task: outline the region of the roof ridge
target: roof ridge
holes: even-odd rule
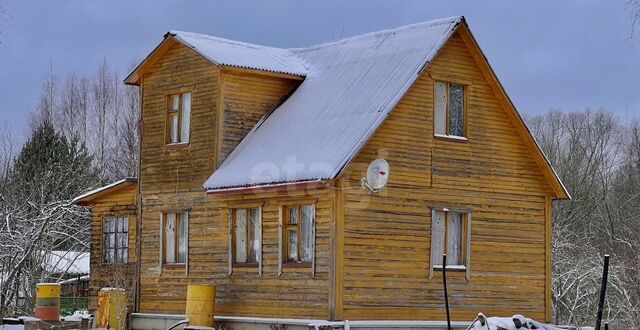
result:
[[[290,48],[283,48],[263,45],[230,39],[200,33],[183,31],[175,30],[170,30],[168,33],[175,37],[179,37],[181,35],[195,37],[200,37],[204,39],[208,39],[233,45],[241,46],[250,48],[259,49],[275,49],[289,52]]]
[[[320,43],[305,47],[287,48],[289,50],[297,52],[300,52],[318,49],[324,47],[331,46],[335,44],[348,42],[360,39],[363,39],[378,35],[386,34],[394,32],[398,32],[419,27],[438,26],[436,25],[449,24],[457,21],[461,22],[465,20],[464,16],[452,16],[450,17],[437,19],[428,21],[424,21],[401,26],[387,29],[374,31],[356,35],[332,41]]]

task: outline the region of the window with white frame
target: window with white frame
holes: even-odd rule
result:
[[[447,255],[446,265],[447,269],[468,270],[470,262],[471,214],[469,211],[461,210],[454,210],[446,208],[432,208],[431,249],[431,276],[434,268],[439,269],[443,268],[443,254]]]
[[[189,92],[187,93],[182,93],[169,95],[167,103],[166,130],[166,143],[169,144],[188,143],[190,135],[191,100],[193,95]]]
[[[177,213],[163,213],[162,218],[162,256],[163,264],[185,264],[187,260],[188,248],[188,212],[179,212]]]
[[[460,84],[435,81],[435,100],[434,123],[434,130],[436,135],[456,137],[465,137],[466,133],[465,122],[465,93],[466,89],[464,85]]]
[[[257,266],[261,260],[262,230],[261,208],[256,207],[252,208],[238,208],[230,210],[231,218],[231,223],[232,229],[230,238],[232,242],[231,247],[231,255],[234,265],[253,265]]]
[[[124,216],[120,217],[109,216],[104,219],[103,224],[103,255],[102,262],[106,264],[123,263],[128,263],[128,217]]]

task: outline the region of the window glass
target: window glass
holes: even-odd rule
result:
[[[261,218],[259,213],[260,209],[258,208],[249,209],[249,216],[251,227],[251,235],[250,235],[252,239],[249,245],[249,249],[250,253],[249,259],[253,262],[258,262],[260,257],[259,254],[260,249],[261,231]]]
[[[180,220],[178,223],[178,258],[177,262],[181,263],[185,263],[187,254],[187,223],[188,213],[184,212],[180,214]]]
[[[170,143],[177,143],[178,141],[178,116],[176,115],[172,115],[171,118],[170,138]]]
[[[435,82],[435,101],[434,124],[435,134],[446,134],[446,124],[447,94],[447,84],[442,82]]]
[[[128,262],[128,217],[108,217],[104,219],[103,227],[103,255],[102,263],[113,263],[120,262],[124,263]]]
[[[298,260],[297,235],[297,231],[288,231],[288,260],[296,261]]]
[[[298,215],[298,211],[297,207],[291,207],[289,210],[289,216],[288,223],[291,224],[296,224],[298,223],[297,219]]]
[[[247,235],[246,222],[246,209],[239,209],[234,213],[236,213],[235,226],[235,262],[242,263],[247,262],[247,252],[246,247],[247,241],[246,233]]]
[[[441,211],[435,211],[432,220],[433,222],[432,227],[431,240],[433,252],[432,254],[434,258],[432,262],[433,265],[442,265],[442,257],[444,253],[445,229],[445,212]]]
[[[311,262],[313,255],[313,230],[315,213],[315,209],[314,205],[306,205],[301,208],[302,217],[301,230],[302,239],[301,246],[302,250],[301,261],[306,262]]]
[[[179,99],[179,95],[173,95],[171,99],[171,103],[172,105],[170,110],[174,112],[180,111],[179,110],[179,103],[180,103]]]
[[[191,93],[183,93],[182,96],[182,111],[181,115],[180,134],[181,132],[180,142],[184,143],[189,142],[190,126],[191,104]]]
[[[462,258],[462,247],[463,243],[462,238],[462,215],[457,212],[448,212],[447,217],[447,265],[463,265]]]
[[[464,88],[462,85],[454,84],[449,84],[449,135],[458,136],[462,137],[464,134]]]
[[[165,262],[168,263],[176,263],[176,258],[175,252],[176,244],[175,240],[176,234],[176,213],[168,213],[167,218],[165,224]]]

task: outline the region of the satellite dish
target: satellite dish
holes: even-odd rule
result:
[[[362,178],[361,183],[364,189],[368,190],[370,192],[378,192],[382,190],[386,185],[388,180],[390,168],[388,162],[384,159],[380,158],[373,161],[369,164],[365,178]]]

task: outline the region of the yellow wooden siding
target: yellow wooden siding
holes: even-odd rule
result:
[[[216,143],[216,108],[219,70],[209,62],[191,50],[179,44],[173,44],[144,74],[141,85],[143,101],[142,109],[143,129],[139,185],[141,190],[142,210],[141,256],[140,265],[140,312],[162,312],[183,314],[187,283],[184,268],[160,271],[159,264],[160,252],[160,213],[190,209],[189,228],[191,249],[196,248],[205,242],[214,240],[215,236],[206,236],[206,227],[213,222],[205,216],[205,193],[201,185],[214,170]],[[165,145],[167,94],[192,92],[190,139],[187,145]]]
[[[220,142],[220,153],[217,163],[221,163],[263,116],[277,106],[300,81],[255,74],[239,73],[229,70],[225,70],[222,75],[222,107],[224,113],[221,119]]]
[[[293,86],[293,82],[263,74],[238,74],[226,69],[223,74],[214,66],[187,48],[175,45],[160,57],[142,80],[144,133],[142,141],[142,165],[140,179],[142,198],[142,231],[140,312],[184,314],[187,283],[212,283],[217,285],[216,315],[277,317],[325,318],[327,314],[329,261],[329,226],[331,207],[327,190],[319,189],[308,192],[301,191],[250,193],[226,196],[218,195],[207,196],[201,185],[215,169],[217,147],[228,153],[239,141],[239,131],[245,132],[267,111],[271,109]],[[279,278],[277,269],[278,243],[278,206],[285,201],[317,199],[316,266],[315,277],[311,277],[310,269],[286,269]],[[260,278],[256,269],[236,269],[232,277],[228,277],[228,207],[242,201],[263,202],[263,259],[263,274]],[[190,210],[189,225],[188,271],[183,268],[160,268],[160,214],[165,211]],[[190,144],[186,146],[164,146],[166,95],[170,93],[192,91],[192,119]],[[224,103],[226,118],[215,115]],[[219,134],[226,137],[226,147],[215,138]],[[227,126],[218,133],[217,124],[221,122]],[[224,75],[223,86],[219,83],[220,75]]]
[[[343,248],[344,259],[340,276],[338,314],[344,319],[445,319],[441,277],[439,272],[429,281],[431,213],[429,205],[467,208],[472,210],[471,280],[467,283],[463,272],[449,272],[449,289],[452,318],[456,320],[470,320],[480,311],[491,315],[511,315],[517,313],[540,319],[545,319],[545,196],[553,195],[550,187],[474,61],[461,37],[456,33],[397,106],[394,111],[345,171],[343,188],[344,218],[344,237],[338,245]],[[467,142],[434,139],[433,120],[433,77],[468,82]],[[388,188],[377,194],[369,194],[358,186],[369,162],[378,157],[385,157],[392,166]]]
[[[108,194],[91,202],[91,211],[92,219],[91,228],[90,273],[89,300],[89,309],[93,311],[97,310],[97,296],[100,289],[104,287],[116,287],[125,282],[128,296],[127,305],[129,311],[133,311],[136,253],[136,185],[131,185]],[[102,264],[103,244],[103,220],[109,216],[128,216],[128,264]]]

